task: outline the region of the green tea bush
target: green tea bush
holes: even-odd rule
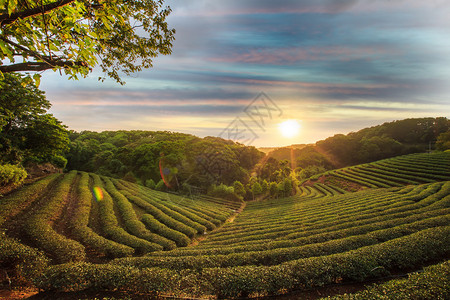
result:
[[[152,215],[148,214],[144,214],[141,219],[144,224],[152,231],[176,242],[177,246],[182,247],[189,245],[190,239],[184,234],[178,231],[172,229],[155,219]]]
[[[135,189],[127,189],[127,191],[137,197],[142,199],[161,211],[172,218],[198,231],[196,232],[202,234],[208,229],[203,225],[194,221],[182,214],[169,208],[169,207],[156,201],[153,196],[148,193],[142,191],[138,191]],[[212,223],[211,225],[215,227]],[[120,192],[123,194],[123,191]]]
[[[88,226],[92,200],[92,194],[89,188],[89,174],[81,171],[81,177],[77,187],[78,195],[78,199],[76,207],[75,206],[73,216],[69,221],[72,229],[72,233],[79,242],[92,248],[98,252],[104,254],[108,257],[113,258],[128,256],[130,256],[134,253],[134,249],[130,247],[105,238],[99,235]]]
[[[51,254],[57,262],[83,261],[85,257],[85,248],[81,244],[58,233],[52,228],[51,224],[60,216],[70,191],[72,183],[77,175],[77,171],[72,171],[65,176],[53,190],[51,195],[41,208],[38,209],[25,223],[24,228],[27,235],[35,242],[38,247]]]
[[[107,238],[111,239],[119,243],[124,244],[135,249],[135,253],[146,253],[154,251],[162,250],[164,248],[159,245],[137,237],[128,233],[124,228],[120,227],[116,216],[114,210],[114,204],[112,199],[110,195],[105,191],[103,183],[100,177],[96,174],[92,174],[94,185],[102,189],[103,191],[103,199],[98,202],[100,214],[100,222],[102,226],[102,229],[105,234]]]
[[[193,295],[195,290],[195,295],[214,295],[220,298],[233,298],[247,296],[269,295],[286,292],[296,289],[307,289],[337,282],[360,281],[386,276],[391,272],[403,271],[419,267],[425,264],[450,255],[450,226],[443,226],[425,230],[403,237],[386,242],[336,254],[300,259],[273,266],[244,266],[225,268],[207,268],[176,271],[171,269],[151,268],[138,269],[130,266],[107,264],[100,265],[84,264],[72,264],[53,266],[47,269],[36,282],[37,287],[46,290],[80,290],[94,287],[109,290],[114,289],[144,292],[152,291],[172,295]]]
[[[398,279],[389,281],[385,283],[373,285],[362,291],[352,294],[346,294],[332,297],[322,298],[322,300],[326,299],[331,300],[361,300],[384,299],[408,300],[413,299],[424,299],[443,300],[450,299],[450,260],[443,263],[425,268],[424,272],[410,274],[407,279]]]
[[[132,205],[125,196],[118,191],[109,178],[103,178],[106,183],[106,190],[111,196],[117,205],[120,214],[127,230],[134,235],[155,244],[156,247],[160,245],[166,250],[170,250],[176,248],[176,244],[174,242],[154,233],[150,232],[140,220],[137,217]]]
[[[150,269],[140,270],[135,268],[105,264],[98,265],[87,263],[76,263],[72,264],[64,264],[52,266],[46,269],[41,276],[34,281],[36,286],[41,289],[47,291],[78,291],[87,289],[104,290],[121,290],[133,292],[149,293],[172,292],[177,291],[177,285],[180,281],[179,275],[174,271],[162,269]]]
[[[45,190],[49,184],[62,175],[60,174],[53,174],[42,179],[30,185],[25,186],[18,190],[2,198],[0,202],[0,227],[6,219],[6,218],[10,218],[16,215],[39,197]]]
[[[172,229],[180,232],[191,238],[195,236],[197,232],[195,229],[187,225],[172,218],[159,209],[154,206],[146,201],[138,197],[133,195],[127,191],[121,189],[121,193],[125,196],[132,202],[143,209],[147,212],[155,217],[159,221],[167,226]]]
[[[276,265],[284,262],[298,259],[344,252],[359,248],[402,237],[432,227],[442,226],[450,223],[450,216],[445,215],[433,218],[382,230],[376,230],[376,226],[372,227],[373,231],[366,234],[346,237],[346,234],[337,234],[336,238],[326,241],[299,246],[292,243],[290,247],[267,250],[251,251],[251,246],[247,248],[245,252],[222,255],[211,255],[175,256],[157,256],[122,259],[115,260],[112,263],[135,266],[140,268],[157,267],[175,269],[196,269],[216,267],[226,267],[246,265]]]
[[[4,236],[0,231],[0,269],[8,272],[13,285],[19,285],[30,284],[32,280],[41,274],[47,266],[49,261],[47,257],[41,251],[22,244],[17,240]]]

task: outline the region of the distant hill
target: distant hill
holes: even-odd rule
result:
[[[450,131],[450,120],[444,117],[436,118],[414,118],[390,122],[346,134],[337,134],[324,140],[319,141],[314,145],[303,145],[303,147],[295,147],[294,152],[290,146],[275,149],[266,154],[269,156],[279,160],[294,161],[295,166],[302,168],[311,165],[311,161],[319,161],[320,165],[335,167],[343,167],[357,164],[370,162],[386,158],[413,153],[423,153],[435,149],[435,145],[440,135]]]
[[[292,149],[301,149],[312,144],[291,144],[293,145],[282,147],[262,147],[256,148],[260,151],[266,154],[268,154],[272,152],[276,152],[278,150],[282,150],[286,148]],[[278,155],[274,153],[272,153],[271,155],[273,158],[273,155]]]
[[[293,149],[296,153],[298,149],[299,150],[313,144],[294,144],[289,146],[283,147],[262,147],[258,148],[258,150],[265,153],[270,157],[272,157],[278,160],[290,160],[291,158],[291,153]]]
[[[406,155],[353,166],[329,171],[315,175],[303,181],[300,188],[304,194],[310,193],[312,188],[318,195],[336,195],[335,191],[341,192],[350,191],[356,191],[371,188],[380,188],[401,187],[407,185],[415,185],[440,181],[450,181],[450,152],[438,152],[436,153],[419,153]],[[309,190],[305,187],[309,187]]]

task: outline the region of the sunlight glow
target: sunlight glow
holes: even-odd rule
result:
[[[292,138],[298,135],[301,125],[295,120],[290,119],[283,122],[278,125],[278,128],[283,136],[287,138]]]

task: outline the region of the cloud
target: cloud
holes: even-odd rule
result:
[[[225,1],[195,0],[178,1],[168,0],[173,12],[169,19],[169,25],[177,30],[173,55],[155,58],[153,68],[126,78],[127,84],[122,87],[111,81],[99,83],[96,74],[76,82],[68,81],[56,74],[44,73],[41,86],[53,104],[52,112],[73,129],[157,129],[178,130],[200,135],[217,135],[259,92],[264,91],[282,107],[286,117],[305,119],[304,126],[310,130],[308,140],[324,137],[336,130],[348,131],[390,120],[416,116],[437,114],[450,111],[448,103],[450,92],[450,39],[449,2],[441,0],[432,1],[412,0],[405,1],[371,0],[291,0],[271,1],[267,0]],[[278,141],[274,130],[270,135],[270,142]]]
[[[328,13],[326,14],[338,13],[347,10],[353,6],[359,1],[355,0],[282,0],[278,1],[266,0],[247,0],[245,1],[233,0],[224,1],[219,5],[210,1],[183,1],[184,3],[178,6],[174,2],[170,1],[168,2],[174,9],[175,14],[184,16],[192,14],[197,15],[209,15],[214,16],[238,14],[249,14],[264,13],[269,14],[290,12],[301,13]]]

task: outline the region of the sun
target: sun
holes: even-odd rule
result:
[[[290,119],[283,122],[278,125],[278,128],[283,136],[287,138],[292,138],[298,135],[301,125],[295,120]]]

